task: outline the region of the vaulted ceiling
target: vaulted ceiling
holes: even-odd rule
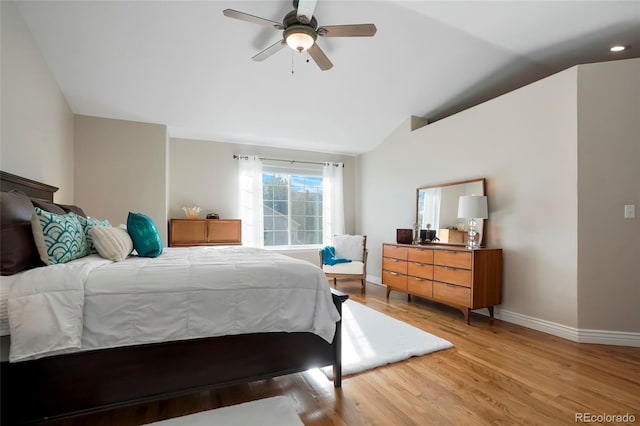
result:
[[[305,54],[285,48],[263,62],[252,61],[252,56],[283,37],[274,29],[225,17],[221,11],[230,8],[279,22],[293,7],[290,1],[23,1],[16,3],[74,113],[120,119],[167,124],[170,136],[351,154],[370,151],[411,114],[436,120],[576,64],[640,57],[640,1],[346,1],[318,0],[314,14],[320,26],[373,22],[378,30],[373,38],[318,38],[318,43],[335,66],[324,72]],[[615,44],[631,46],[626,52],[612,53],[608,49]]]

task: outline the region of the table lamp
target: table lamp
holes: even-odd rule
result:
[[[467,248],[472,250],[480,247],[476,229],[477,224],[476,219],[488,219],[487,196],[480,196],[472,195],[470,196],[459,196],[458,214],[458,218],[463,218],[468,219],[468,237]]]

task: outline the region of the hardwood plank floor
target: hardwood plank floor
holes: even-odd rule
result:
[[[632,415],[636,421],[627,424],[640,424],[640,348],[580,344],[498,320],[491,323],[484,315],[472,314],[471,325],[466,325],[460,311],[413,297],[410,302],[404,294],[393,291],[387,301],[384,287],[368,284],[366,297],[360,295],[360,281],[339,281],[338,288],[349,294],[352,299],[452,342],[453,348],[343,378],[343,387],[336,390],[322,373],[313,371],[216,390],[48,423],[62,426],[101,425],[138,425],[230,405],[278,395],[288,396],[294,400],[298,412],[305,425],[567,425],[576,423],[576,412],[594,415]]]

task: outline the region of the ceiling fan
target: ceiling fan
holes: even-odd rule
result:
[[[375,24],[360,24],[325,26],[318,27],[316,19],[313,14],[317,0],[293,0],[293,10],[286,14],[281,23],[230,9],[224,9],[223,14],[228,17],[267,26],[283,32],[283,38],[255,55],[252,59],[256,61],[262,61],[279,51],[286,45],[299,52],[307,51],[310,56],[314,60],[321,70],[328,70],[334,66],[316,42],[318,36],[325,37],[372,37],[377,31]]]

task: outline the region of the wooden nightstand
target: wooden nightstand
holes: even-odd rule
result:
[[[242,245],[241,230],[241,220],[237,219],[171,219],[169,230],[169,247],[231,245]]]

